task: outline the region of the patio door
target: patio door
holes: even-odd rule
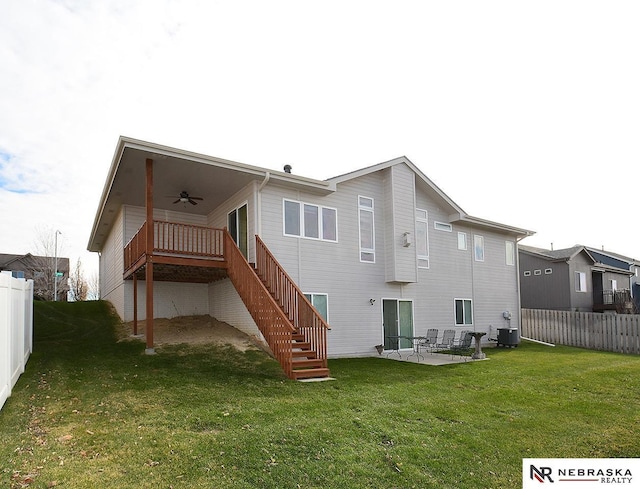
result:
[[[383,315],[384,346],[386,350],[412,348],[412,341],[405,338],[398,338],[399,336],[410,337],[414,336],[413,317],[413,304],[411,300],[388,299],[382,299]]]
[[[247,208],[247,204],[246,204],[232,211],[228,214],[228,229],[234,241],[238,246],[245,258],[248,258],[248,231]]]

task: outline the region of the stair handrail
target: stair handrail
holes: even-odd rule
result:
[[[273,353],[281,365],[287,377],[293,378],[292,349],[292,335],[295,329],[291,322],[244,256],[225,227],[224,234],[224,253],[227,264],[227,274]]]
[[[322,317],[270,251],[262,239],[256,234],[256,270],[258,275],[265,283],[269,290],[299,333],[303,334],[306,341],[310,343],[317,356],[323,363],[323,367],[327,368],[327,331],[331,329],[327,322]]]

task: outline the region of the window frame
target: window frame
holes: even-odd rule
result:
[[[479,262],[485,262],[485,251],[484,236],[474,234],[474,239],[473,243],[474,251],[474,261]]]
[[[416,208],[415,215],[416,237],[416,251],[417,267],[420,269],[430,269],[429,236],[428,211],[425,209]],[[421,236],[417,231],[418,227],[418,223],[424,224],[424,247],[426,250],[426,255],[418,253],[421,247]]]
[[[465,327],[469,326],[473,326],[474,313],[473,306],[473,300],[469,298],[454,298],[454,320],[455,326]],[[458,323],[458,303],[460,303],[462,308],[462,322]],[[469,305],[470,322],[466,322],[467,307],[464,306],[467,304]]]
[[[465,232],[458,232],[457,237],[458,235],[457,244],[457,249],[463,251],[467,251],[468,249],[468,244],[467,233]],[[461,237],[462,239],[462,244],[461,241]]]
[[[445,232],[452,232],[453,230],[452,226],[451,224],[438,221],[434,221],[434,229]]]
[[[283,198],[283,236],[337,243],[338,241],[338,225],[337,208],[330,207],[291,199]],[[287,209],[293,209],[292,204],[297,206],[297,222],[291,220],[287,221]],[[329,211],[334,217],[332,221],[332,229],[329,230],[325,229],[325,224],[330,221],[325,220],[326,215],[325,211]],[[305,217],[310,209],[315,209],[315,219],[314,226],[309,227],[310,218]],[[295,225],[297,234],[288,231],[288,224]],[[335,236],[335,240],[334,238],[327,236]],[[315,230],[316,234],[311,233]]]
[[[303,294],[309,301],[316,310],[324,320],[324,321],[328,323],[329,313],[329,306],[328,293],[316,292],[303,292]],[[321,296],[325,298],[325,310],[323,316],[323,311],[319,310],[313,298]]]
[[[574,274],[575,287],[575,291],[581,293],[587,293],[588,289],[586,279],[586,272],[575,271]]]
[[[358,214],[359,258],[361,263],[376,263],[375,242],[375,202],[373,198],[362,195],[358,195]],[[370,235],[372,247],[370,248],[363,246],[363,233],[362,218],[368,213],[371,217]],[[363,205],[363,200],[370,201],[371,205]],[[367,256],[371,256],[371,260],[362,258]]]
[[[507,240],[505,243],[505,264],[508,266],[515,266],[516,258],[516,246],[515,242]]]

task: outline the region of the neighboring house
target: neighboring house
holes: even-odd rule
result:
[[[38,256],[28,253],[23,255],[13,254],[0,254],[0,271],[11,271],[12,275],[17,278],[22,278],[34,280],[33,297],[48,300],[54,300],[54,291],[56,291],[58,301],[67,301],[67,297],[69,290],[69,258],[57,257],[57,276],[56,273],[56,261],[55,257]]]
[[[376,352],[376,344],[392,350],[399,336],[424,336],[429,328],[483,331],[495,335],[495,329],[509,323],[503,313],[511,312],[510,327],[519,328],[517,245],[530,231],[469,216],[404,156],[324,181],[291,174],[291,167],[279,172],[122,137],[118,143],[92,229],[87,249],[100,253],[100,288],[103,298],[111,302],[124,321],[148,318],[147,351],[153,352],[152,317],[209,314],[252,335],[262,335],[290,377],[300,377],[299,364],[306,362],[326,375],[326,357],[365,356]],[[400,348],[412,348],[410,340],[400,339]],[[322,359],[322,367],[314,366],[315,357]],[[305,357],[301,350],[318,350]]]
[[[521,295],[521,303],[523,308],[589,312],[615,311],[621,313],[631,313],[635,311],[632,300],[632,290],[637,279],[637,264],[632,260],[607,252],[579,245],[567,249],[551,250],[519,245],[519,259]]]

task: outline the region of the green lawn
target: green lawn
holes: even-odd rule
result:
[[[215,346],[162,348],[157,356],[144,356],[144,343],[115,342],[115,320],[104,302],[35,304],[35,347],[26,369],[0,414],[0,487],[135,488],[512,488],[521,487],[522,457],[640,457],[640,357],[523,343],[517,349],[488,349],[488,361],[433,367],[373,358],[329,361],[334,382],[303,383],[287,380],[276,362],[258,350],[244,353]]]

